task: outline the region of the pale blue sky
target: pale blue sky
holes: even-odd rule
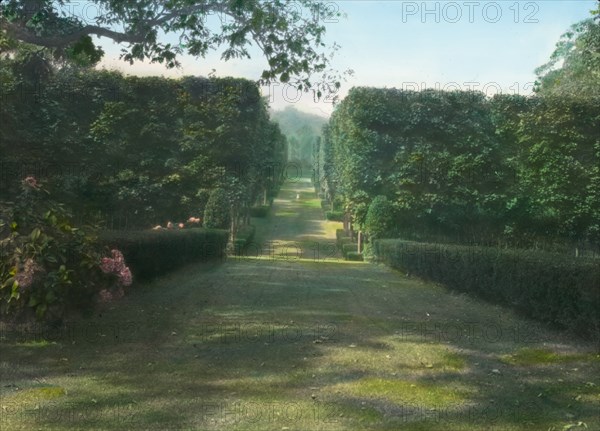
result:
[[[342,98],[352,86],[364,85],[381,87],[476,88],[492,94],[498,91],[528,93],[535,76],[532,70],[546,62],[561,34],[573,23],[589,17],[597,0],[497,1],[417,1],[345,0],[336,2],[323,1],[329,7],[338,8],[347,15],[336,22],[328,23],[327,39],[329,43],[336,42],[342,46],[333,61],[333,66],[338,70],[353,69],[356,75],[343,84],[340,94]],[[158,64],[137,63],[132,66],[118,60],[119,47],[105,40],[100,40],[107,54],[102,66],[117,68],[129,74],[174,76],[193,75],[207,75],[214,68],[217,76],[232,76],[257,79],[267,63],[257,50],[252,50],[253,60],[236,60],[221,62],[219,50],[204,59],[195,59],[188,56],[181,58],[183,66],[180,70],[168,70]],[[264,94],[271,94],[272,105],[276,110],[292,103],[298,108],[315,114],[328,115],[332,109],[331,103],[324,101],[316,103],[309,94],[299,95],[292,88],[274,87],[263,89]]]

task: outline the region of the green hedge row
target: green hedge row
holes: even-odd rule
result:
[[[331,207],[331,204],[326,200],[321,200],[321,207],[323,211],[329,211]]]
[[[234,241],[234,249],[237,256],[243,253],[248,245],[253,241],[255,233],[255,226],[250,225],[240,227],[237,233],[236,238]]]
[[[363,254],[355,251],[351,252],[347,252],[346,257],[347,260],[350,261],[363,261]]]
[[[357,251],[357,244],[355,243],[350,242],[342,245],[342,254],[345,259],[348,259],[348,254]]]
[[[600,342],[600,263],[599,259],[569,258],[561,255],[525,250],[515,250],[486,247],[448,245],[384,239],[374,241],[374,252],[377,259],[391,266],[442,284],[453,290],[475,294],[486,300],[511,307],[524,315],[562,329],[568,329],[596,342]]]
[[[325,216],[326,216],[326,220],[343,222],[344,218],[344,212],[342,211],[326,211]]]
[[[147,280],[166,273],[176,268],[188,263],[223,257],[228,239],[228,230],[194,228],[193,229],[146,231],[105,231],[100,234],[99,240],[103,245],[121,250],[125,257],[126,262],[133,274],[134,279]]]
[[[262,218],[267,217],[268,214],[270,209],[270,206],[264,205],[263,206],[251,207],[250,210],[250,216],[253,217]]]

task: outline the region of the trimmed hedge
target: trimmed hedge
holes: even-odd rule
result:
[[[342,245],[342,253],[343,257],[347,259],[348,258],[348,254],[352,252],[356,252],[357,248],[357,243],[347,243]]]
[[[250,210],[250,216],[253,217],[262,218],[267,217],[270,209],[270,206],[268,206],[264,205],[264,206],[251,207]]]
[[[244,251],[248,244],[252,243],[255,233],[255,226],[250,225],[240,227],[237,233],[236,238],[233,243],[236,255],[240,255]]]
[[[136,231],[104,231],[99,236],[99,242],[110,248],[116,248],[122,251],[135,279],[147,280],[166,273],[188,263],[208,260],[212,258],[219,258],[223,257],[228,238],[228,230],[193,228],[178,230]]]
[[[331,207],[331,204],[326,200],[321,200],[321,207],[323,211],[329,211]]]
[[[349,237],[341,237],[337,242],[337,247],[341,250],[342,250],[344,245],[351,244],[355,244],[355,242]]]
[[[204,211],[204,226],[208,228],[217,229],[229,229],[231,221],[230,214],[230,202],[226,191],[221,188],[217,188],[212,191],[210,195]]]
[[[408,271],[422,277],[442,284],[454,290],[476,294],[486,300],[511,307],[521,314],[562,329],[567,329],[600,343],[600,260],[589,258],[572,258],[561,255],[525,250],[514,250],[489,247],[434,244],[397,240],[375,240],[374,251],[377,258],[390,266]]]
[[[363,261],[363,254],[355,251],[353,252],[348,252],[346,256],[346,259],[349,261]]]
[[[349,238],[349,237],[346,233],[344,229],[336,229],[336,240],[338,240],[338,241],[342,238]]]
[[[368,209],[365,220],[365,229],[372,238],[393,238],[397,236],[390,232],[392,232],[396,226],[394,214],[394,209],[392,203],[384,196],[376,196],[369,206]]]
[[[326,220],[330,221],[334,221],[343,222],[344,218],[344,212],[342,211],[326,211],[325,216],[326,216]]]

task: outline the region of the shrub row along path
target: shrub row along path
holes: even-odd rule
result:
[[[171,430],[384,430],[541,430],[598,429],[600,360],[591,346],[524,320],[509,311],[439,287],[376,264],[344,262],[331,251],[338,223],[326,222],[308,179],[286,182],[268,218],[253,220],[258,229],[252,256],[190,266],[148,284],[137,286],[127,297],[101,311],[91,319],[68,323],[64,329],[1,342],[1,429]]]

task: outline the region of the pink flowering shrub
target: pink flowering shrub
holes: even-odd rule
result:
[[[182,222],[174,223],[170,221],[166,222],[166,227],[162,227],[161,225],[157,225],[151,228],[153,230],[162,230],[166,229],[171,230],[177,227],[180,229],[195,227],[202,227],[202,219],[198,217],[192,217],[194,216],[188,218],[187,222]]]
[[[109,289],[104,289],[99,292],[101,302],[108,302],[114,299],[118,299],[124,296],[124,292],[123,287],[129,287],[132,283],[132,274],[130,268],[126,265],[124,257],[121,251],[114,249],[111,252],[112,257],[103,257],[100,263],[100,268],[104,274],[112,275],[116,280],[117,287],[112,293]]]
[[[59,319],[67,312],[91,312],[97,292],[110,285],[100,265],[102,248],[97,242],[98,226],[75,227],[73,217],[65,206],[53,200],[43,185],[34,176],[28,176],[21,183],[21,193],[10,203],[0,202],[0,313],[10,315],[15,318]],[[122,280],[127,283],[132,278],[123,268]]]

